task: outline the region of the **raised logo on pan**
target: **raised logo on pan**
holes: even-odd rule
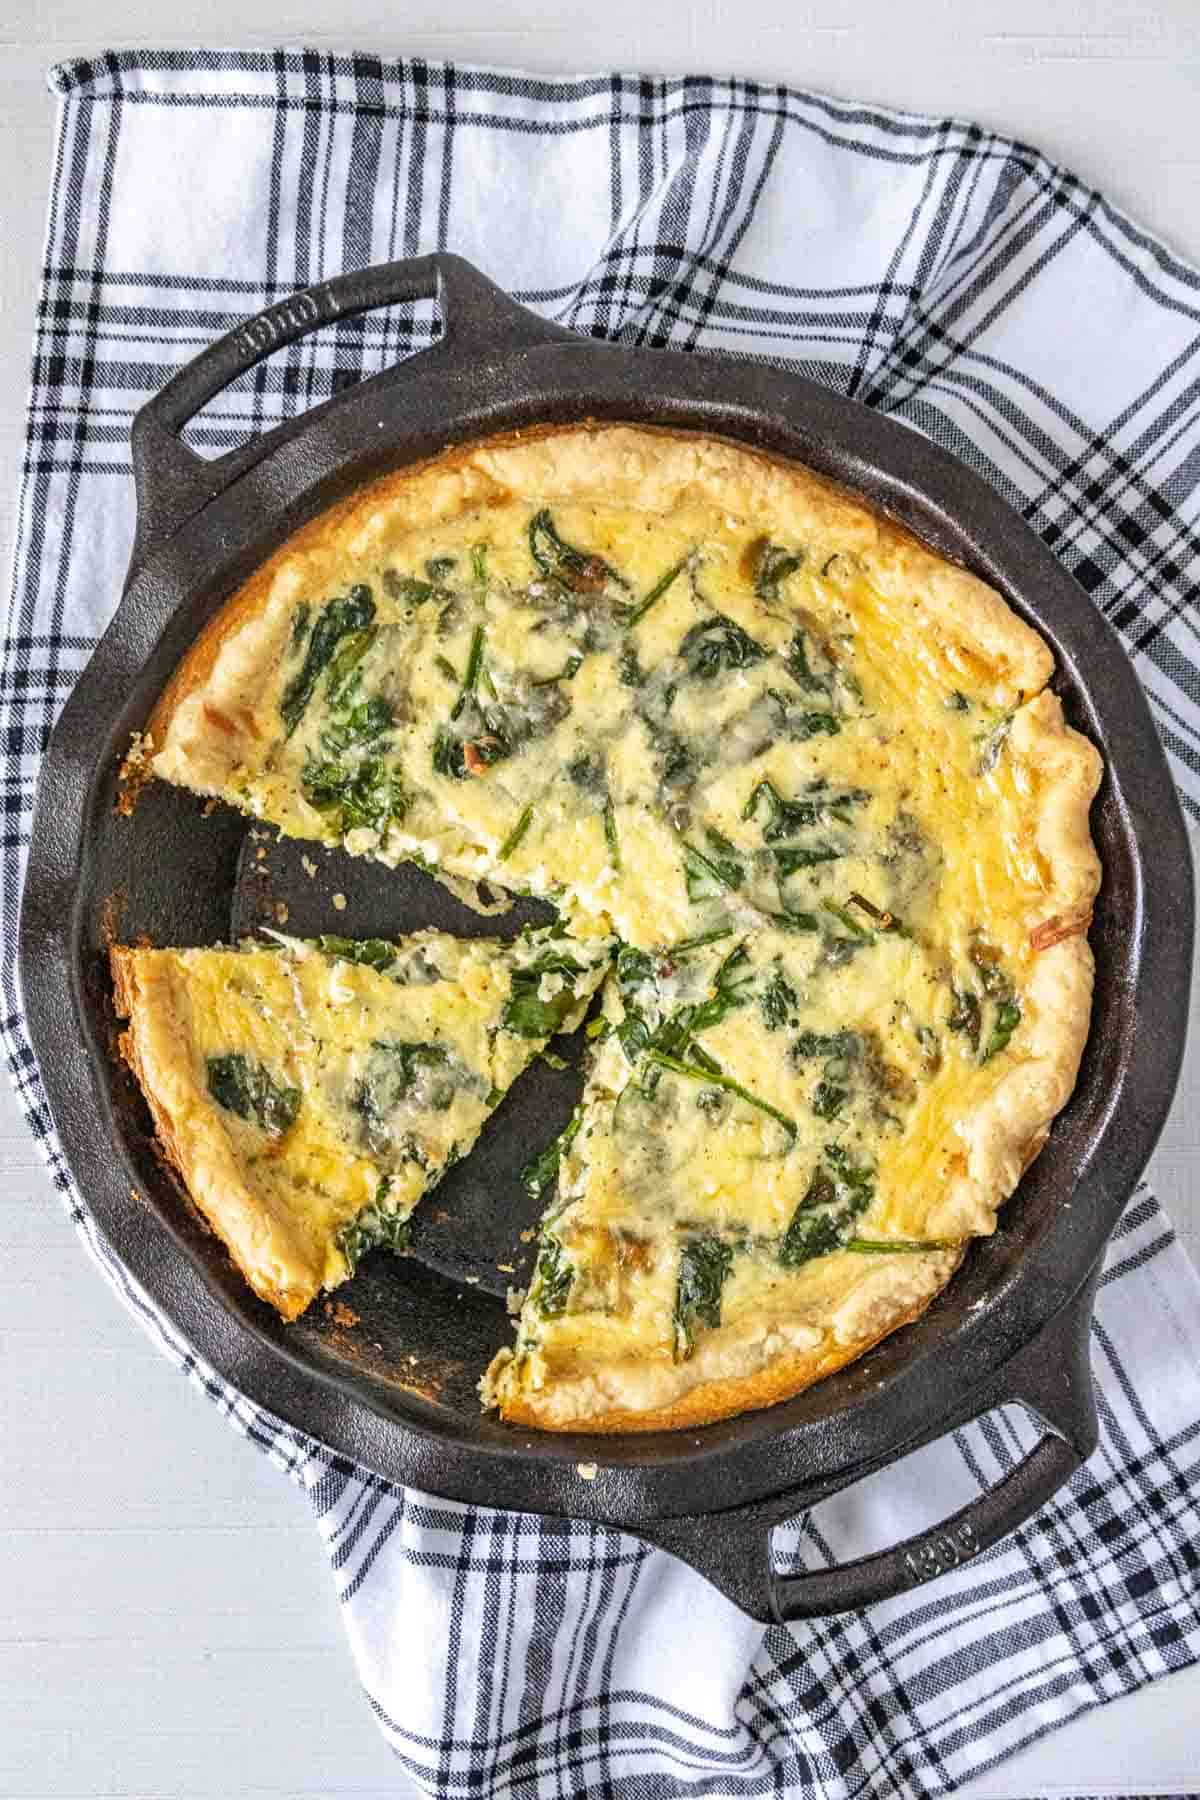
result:
[[[904,1564],[913,1585],[947,1573],[973,1556],[980,1547],[976,1534],[970,1524],[962,1523],[930,1534],[926,1537],[915,1541],[905,1553]]]
[[[327,283],[290,296],[245,323],[236,333],[235,341],[240,351],[257,356],[269,351],[288,339],[335,315],[336,310]]]

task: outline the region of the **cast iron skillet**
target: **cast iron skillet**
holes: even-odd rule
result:
[[[54,731],[41,777],[21,924],[21,974],[32,1037],[68,1161],[111,1246],[201,1357],[257,1403],[390,1479],[459,1500],[606,1521],[675,1551],[757,1619],[786,1619],[857,1608],[941,1573],[1003,1537],[1031,1515],[1091,1451],[1097,1435],[1087,1348],[1098,1260],[1155,1142],[1170,1102],[1182,1053],[1193,927],[1192,870],[1179,805],[1143,696],[1114,634],[1029,528],[975,474],[898,423],[770,366],[599,345],[536,319],[455,256],[439,255],[340,277],[269,308],[195,358],[134,420],[137,538],[123,601]],[[371,1256],[342,1296],[361,1322],[349,1328],[320,1305],[288,1328],[252,1296],[155,1159],[142,1098],[110,1054],[114,1027],[104,950],[115,903],[120,936],[183,945],[231,938],[286,898],[289,931],[402,932],[424,923],[492,930],[414,870],[395,875],[337,855],[310,881],[294,849],[270,848],[225,808],[204,819],[193,798],[153,783],[128,819],[113,814],[117,765],[176,662],[223,599],[300,523],[376,474],[493,431],[586,417],[701,429],[797,458],[856,490],[995,584],[1053,645],[1067,715],[1103,748],[1108,772],[1092,820],[1106,870],[1092,934],[1098,973],[1093,1027],[1076,1092],[991,1239],[976,1244],[953,1283],[924,1316],[852,1366],[785,1404],[689,1432],[627,1438],[526,1434],[479,1413],[473,1383],[495,1347],[510,1337],[501,1294],[529,1266],[518,1167],[567,1119],[577,1077],[536,1066],[524,1076],[471,1156],[421,1210],[413,1257]],[[782,1578],[771,1569],[771,1525],[955,1426],[1007,1401],[1024,1404],[1046,1429],[1035,1450],[1005,1481],[934,1530],[844,1566]],[[179,441],[180,428],[236,375],[316,326],[390,302],[438,299],[444,332],[433,347],[215,461],[201,461]]]

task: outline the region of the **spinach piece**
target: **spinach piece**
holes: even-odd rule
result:
[[[947,1023],[950,1030],[963,1034],[983,1064],[1006,1048],[1023,1017],[1020,1001],[995,949],[977,938],[968,952],[984,997],[991,1005],[987,1033],[984,1037],[984,1011],[979,995],[969,988],[951,987],[952,1007]]]
[[[804,561],[804,551],[791,551],[762,537],[750,546],[753,585],[756,596],[767,601],[779,601],[781,584],[800,568]]]
[[[686,1360],[694,1351],[696,1323],[713,1328],[720,1326],[722,1290],[732,1265],[734,1248],[715,1236],[702,1236],[687,1240],[681,1248],[673,1315],[675,1361]]]
[[[333,761],[321,761],[309,752],[301,776],[301,786],[305,797],[316,810],[328,815],[338,834],[344,837],[352,830],[365,827],[384,834],[390,823],[404,819],[409,802],[399,777],[380,757],[369,757],[350,770]]]
[[[584,658],[579,654],[573,654],[567,657],[562,670],[556,674],[536,680],[531,684],[535,687],[549,686],[561,681],[571,681],[582,666]]]
[[[843,858],[843,852],[828,843],[821,843],[812,846],[796,845],[782,845],[774,847],[772,853],[779,878],[784,879],[796,872]]]
[[[666,593],[679,575],[687,565],[689,558],[685,555],[659,578],[640,603],[633,607],[625,609],[623,613],[623,622],[627,630],[636,625]]]
[[[621,852],[614,806],[610,796],[604,804],[603,819],[605,840],[611,866],[616,873],[620,873],[622,868]]]
[[[301,601],[294,612],[289,643],[289,649],[294,652],[299,646],[307,631],[311,615],[311,607],[309,601]]]
[[[742,819],[759,818],[765,803],[767,815],[762,830],[764,843],[776,844],[811,826],[832,819],[846,825],[851,824],[850,810],[870,800],[870,794],[861,788],[830,792],[823,783],[814,784],[805,797],[792,800],[784,799],[770,780],[764,779],[756,784],[743,808]]]
[[[403,1103],[414,1098],[433,1111],[447,1111],[461,1082],[446,1048],[435,1043],[399,1040],[374,1040],[363,1074],[354,1088],[352,1103],[362,1122],[362,1136],[376,1155],[387,1155],[393,1148],[392,1117]]]
[[[713,681],[722,671],[749,667],[765,659],[768,653],[733,620],[719,613],[710,619],[702,621],[691,627],[680,644],[678,653],[693,678],[705,681]]]
[[[947,696],[944,702],[945,709],[964,713],[970,709],[970,702],[960,690],[952,690]]]
[[[633,688],[641,688],[645,684],[646,676],[641,667],[636,646],[631,643],[624,643],[618,655],[618,678],[622,685]]]
[[[340,1228],[336,1238],[336,1244],[347,1264],[349,1276],[353,1276],[363,1255],[373,1247],[384,1247],[397,1254],[403,1253],[409,1245],[411,1227],[409,1218],[387,1209],[385,1203],[391,1180],[385,1176],[374,1199]]]
[[[823,1076],[814,1092],[812,1100],[812,1110],[817,1117],[827,1121],[837,1117],[849,1096],[849,1090],[833,1081],[827,1076]]]
[[[776,968],[759,997],[759,1004],[764,1024],[770,1032],[784,1027],[794,1013],[798,1003],[796,992],[788,981],[781,968]]]
[[[933,1251],[958,1248],[958,1240],[946,1239],[917,1240],[895,1239],[867,1239],[854,1237],[847,1240],[842,1247],[857,1254],[868,1254],[927,1253]]]
[[[788,710],[786,714],[787,735],[793,742],[806,742],[814,737],[823,735],[829,737],[839,735],[842,728],[841,721],[835,714],[825,711],[813,711],[796,714]]]
[[[575,1269],[566,1257],[561,1244],[556,1238],[547,1235],[542,1238],[535,1272],[532,1297],[535,1308],[546,1319],[564,1314],[575,1277]]]
[[[451,720],[456,720],[461,714],[469,699],[476,691],[483,660],[485,637],[485,630],[483,624],[477,624],[472,635],[462,687],[450,715]]]
[[[808,659],[806,635],[803,629],[796,630],[784,660],[787,672],[802,690],[823,694],[827,696],[831,693],[832,683],[830,677],[816,674],[811,667]]]
[[[528,831],[534,812],[534,805],[531,801],[522,811],[517,820],[500,847],[498,854],[498,861],[504,862],[519,845]]]
[[[443,592],[440,582],[432,579],[427,581],[411,575],[403,575],[393,569],[384,571],[383,580],[384,588],[389,597],[406,605],[419,605]]]
[[[869,1206],[874,1195],[875,1171],[870,1165],[856,1165],[841,1145],[827,1144],[778,1249],[778,1259],[784,1267],[793,1268],[843,1247],[850,1239],[855,1222]]]
[[[719,1071],[709,1057],[699,1060],[702,1054],[695,1045],[691,1046],[692,1064],[650,1045],[644,1052],[647,1058],[656,1065],[680,1076],[724,1089],[776,1120],[784,1129],[790,1139],[794,1140],[798,1129],[794,1120],[735,1080]]]
[[[947,1020],[947,1027],[951,1031],[965,1036],[972,1050],[978,1050],[982,1025],[981,1005],[978,997],[973,991],[951,989],[952,1003]]]
[[[724,891],[740,889],[745,882],[745,872],[736,847],[722,833],[707,827],[704,831],[708,846],[707,853],[686,841],[682,845],[683,866],[688,900],[694,902],[715,897]]]
[[[377,634],[375,627],[369,626],[361,630],[353,631],[341,641],[330,663],[326,692],[331,703],[335,703],[343,697],[349,681],[374,641]]]
[[[842,1030],[833,1033],[801,1032],[793,1042],[791,1054],[798,1061],[813,1058],[834,1058],[845,1059],[858,1057],[863,1051],[862,1037],[853,1030]]]
[[[393,726],[392,706],[381,696],[376,696],[332,714],[328,724],[321,733],[321,747],[330,757],[337,758],[349,750],[362,747],[383,735]]]
[[[438,585],[443,584],[448,576],[452,573],[456,566],[457,558],[452,555],[441,555],[427,560],[425,566],[426,575],[431,583]]]
[[[1021,1007],[1016,1000],[1010,999],[1000,1003],[994,1016],[991,1032],[983,1050],[981,1061],[986,1062],[1006,1048],[1022,1017]]]
[[[615,968],[618,983],[623,991],[655,980],[655,958],[649,953],[623,943],[618,951]]]
[[[317,946],[324,954],[341,960],[365,965],[382,972],[391,967],[397,956],[397,948],[393,943],[380,939],[355,940],[334,934],[321,934],[316,940]]]
[[[583,972],[581,965],[564,953],[552,949],[545,952],[529,967],[513,969],[511,976],[511,992],[501,1014],[502,1027],[514,1035],[527,1039],[549,1037],[558,1032],[575,1007],[574,978]],[[541,999],[538,990],[543,976],[551,974],[563,976],[563,986],[549,998]]]
[[[523,1186],[532,1199],[539,1200],[557,1183],[562,1156],[577,1135],[582,1123],[582,1109],[577,1105],[567,1126],[540,1154],[522,1169],[520,1177]]]
[[[271,1137],[280,1138],[294,1123],[301,1104],[301,1090],[275,1081],[263,1065],[237,1051],[206,1059],[207,1089],[220,1106],[246,1121],[256,1124]]]
[[[531,519],[528,534],[531,556],[542,574],[574,592],[597,592],[609,581],[628,592],[630,584],[601,557],[583,552],[560,537],[549,509],[542,509]]]
[[[332,660],[340,642],[350,634],[363,631],[373,622],[376,609],[369,588],[364,584],[356,584],[345,597],[334,598],[325,603],[312,629],[303,665],[284,690],[280,703],[280,712],[287,738],[294,733],[313,695],[319,677]]]

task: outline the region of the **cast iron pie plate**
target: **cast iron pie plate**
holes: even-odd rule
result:
[[[1184,1042],[1193,928],[1192,868],[1179,804],[1143,695],[1113,631],[1031,530],[977,475],[900,424],[771,366],[600,344],[547,324],[510,301],[460,258],[440,255],[340,277],[270,308],[205,351],[137,415],[132,433],[139,527],[123,600],[54,730],[41,777],[21,923],[20,966],[30,1030],[65,1154],[109,1244],[200,1356],[256,1403],[390,1479],[458,1500],[608,1521],[676,1551],[758,1619],[853,1609],[939,1573],[1003,1537],[1032,1513],[1090,1452],[1097,1434],[1088,1356],[1092,1288],[1105,1245],[1143,1169],[1170,1105]],[[1108,771],[1092,817],[1105,875],[1092,932],[1098,974],[1092,1031],[1075,1094],[1000,1222],[926,1314],[848,1368],[788,1402],[690,1432],[629,1437],[531,1435],[480,1413],[474,1381],[509,1332],[502,1292],[529,1264],[520,1233],[532,1220],[516,1171],[568,1118],[579,1076],[535,1064],[506,1101],[475,1151],[419,1210],[412,1257],[374,1253],[340,1296],[361,1321],[350,1329],[319,1304],[289,1327],[252,1295],[157,1161],[141,1095],[116,1060],[105,946],[116,906],[119,936],[186,945],[232,939],[286,900],[289,931],[394,935],[428,923],[459,931],[493,930],[414,869],[395,874],[334,854],[313,881],[300,871],[300,846],[270,846],[225,808],[203,819],[193,797],[153,783],[128,819],[114,814],[118,764],[177,661],[224,598],[303,521],[379,473],[495,431],[584,417],[700,429],[791,456],[847,485],[992,582],[1051,642],[1067,717],[1102,747]],[[1044,1430],[1036,1449],[1002,1483],[930,1533],[841,1567],[785,1577],[771,1570],[770,1526],[981,1412],[1011,1400],[1032,1409]],[[195,457],[177,434],[204,403],[270,351],[320,325],[389,302],[437,299],[444,329],[434,346],[214,462]],[[514,932],[532,904],[499,922]]]

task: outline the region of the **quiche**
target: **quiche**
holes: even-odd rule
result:
[[[332,938],[194,949],[112,948],[116,1013],[129,1022],[119,1044],[149,1103],[163,1151],[254,1291],[290,1320],[320,1292],[349,1279],[362,1252],[378,1243],[401,1250],[415,1202],[468,1150],[511,1084],[555,1032],[576,1026],[608,963],[605,944],[577,945],[555,930],[527,931],[512,945],[425,931],[396,942]]]
[[[793,1394],[921,1312],[952,1274],[970,1237],[986,1233],[1072,1090],[1091,1015],[1092,962],[1086,934],[1101,873],[1087,823],[1102,764],[1093,746],[1065,723],[1049,648],[991,587],[809,471],[710,436],[581,424],[486,441],[381,479],[299,531],[219,612],[174,675],[137,746],[138,771],[225,801],[295,837],[335,844],[390,865],[414,859],[466,896],[480,884],[551,901],[566,939],[609,965],[584,1094],[566,1137],[532,1159],[528,1180],[548,1204],[537,1264],[511,1349],[501,1349],[481,1385],[485,1403],[533,1427],[614,1430],[690,1425]]]

